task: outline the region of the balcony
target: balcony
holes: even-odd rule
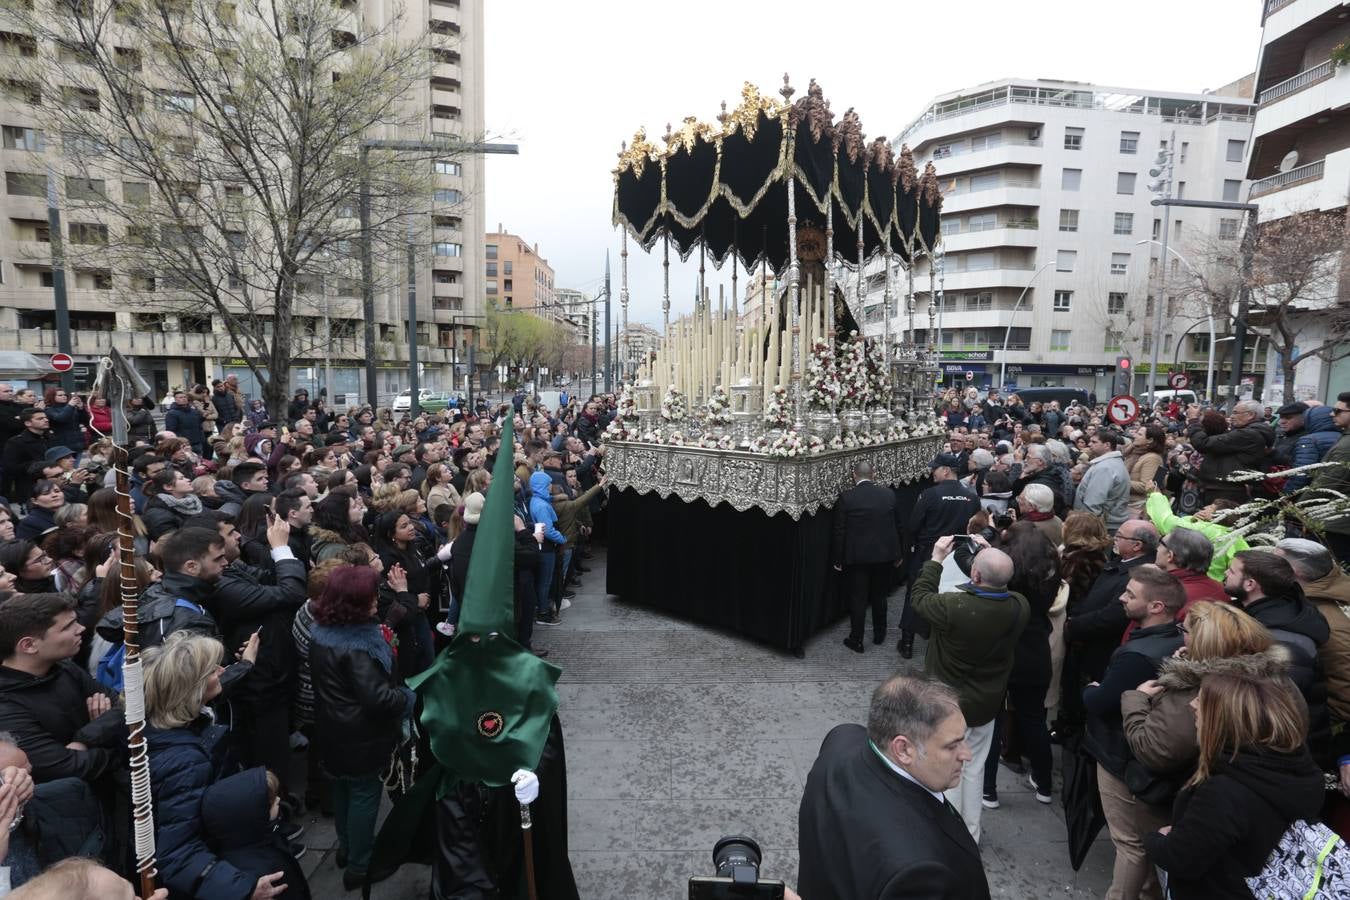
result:
[[[1039,242],[1038,227],[1034,221],[1028,225],[1009,222],[999,224],[995,227],[957,232],[943,232],[942,241],[944,250],[949,253],[961,251],[1004,246],[1011,247],[1037,247]]]
[[[145,331],[94,331],[77,329],[71,331],[72,352],[78,355],[94,355],[105,353],[113,347],[130,356],[172,356],[195,357],[234,353],[227,338],[224,334]],[[50,354],[57,351],[56,332],[51,329],[0,329],[0,347],[18,349],[38,355]]]
[[[997,185],[972,191],[968,188],[961,188],[950,190],[944,193],[943,204],[943,212],[948,215],[980,209],[990,209],[1005,206],[1040,207],[1040,187],[1038,182],[1028,180],[1007,181]]]
[[[1249,196],[1251,200],[1312,181],[1320,180],[1324,177],[1325,160],[1321,160],[1253,182],[1250,187]]]
[[[948,271],[944,278],[944,290],[949,292],[973,289],[1002,287],[1023,288],[1029,284],[1034,271],[1033,265],[1006,263],[993,268],[966,272],[955,273]]]
[[[1303,71],[1262,91],[1258,99],[1258,105],[1264,106],[1281,99],[1320,81],[1332,77],[1335,73],[1335,64],[1329,59],[1320,64]]]
[[[943,177],[952,173],[1003,164],[1011,164],[1035,166],[1041,165],[1042,155],[1039,150],[1042,146],[1041,140],[1006,140],[998,143],[975,148],[964,146],[947,147],[933,154],[931,160],[939,169]]]

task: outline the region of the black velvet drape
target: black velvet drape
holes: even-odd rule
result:
[[[757,509],[739,512],[723,502],[714,507],[701,500],[688,503],[674,496],[665,499],[627,489],[610,491],[608,502],[609,527],[606,588],[610,594],[708,625],[724,628],[759,642],[798,651],[809,637],[829,626],[847,613],[847,600],[829,558],[833,511],[827,509],[795,521],[785,514],[769,516]],[[897,499],[901,509],[911,508],[924,484],[918,483],[897,487]]]

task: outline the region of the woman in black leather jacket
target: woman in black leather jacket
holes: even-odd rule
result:
[[[344,884],[350,891],[365,880],[373,843],[383,781],[382,775],[399,743],[403,721],[413,714],[414,694],[399,682],[389,632],[376,620],[379,576],[372,568],[344,565],[333,571],[319,600],[310,606],[314,618],[309,655],[312,682],[315,694],[315,735],[322,768],[331,777],[338,822],[339,866],[345,865]]]

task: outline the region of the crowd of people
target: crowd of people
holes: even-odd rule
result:
[[[1221,410],[1163,403],[1123,429],[1112,425],[1101,406],[1022,403],[1016,395],[949,391],[936,406],[950,433],[932,468],[933,483],[905,510],[862,463],[836,509],[833,561],[848,588],[852,627],[845,644],[859,654],[869,607],[875,645],[886,640],[885,599],[899,569],[907,588],[897,650],[912,659],[917,634],[927,639],[923,679],[897,678],[878,689],[867,730],[836,731],[826,741],[811,778],[838,779],[843,790],[866,770],[894,769],[954,809],[977,847],[983,818],[1000,809],[999,767],[1023,775],[1031,797],[1045,805],[1055,801],[1055,744],[1061,745],[1065,805],[1102,811],[1116,855],[1108,898],[1173,898],[1252,897],[1246,878],[1290,878],[1277,845],[1291,828],[1326,828],[1350,836],[1350,520],[1350,510],[1316,517],[1299,512],[1350,495],[1350,395],[1271,408],[1247,399]],[[919,896],[919,894],[828,891],[822,872],[808,870],[835,821],[832,802],[809,783],[802,809],[802,896]],[[928,864],[905,851],[868,883],[915,877],[945,879],[954,891],[923,896],[989,896],[949,845]],[[1242,524],[1261,501],[1270,501],[1264,538],[1250,547]],[[893,798],[910,813],[917,800],[905,789]]]
[[[71,856],[97,861],[117,876],[134,877],[126,727],[123,706],[125,652],[119,572],[118,527],[132,534],[159,881],[171,899],[238,900],[310,896],[302,869],[304,816],[313,811],[335,819],[344,886],[350,891],[391,874],[370,869],[377,816],[384,792],[400,790],[410,769],[408,731],[414,700],[408,684],[455,633],[476,531],[497,456],[509,452],[515,464],[514,483],[494,487],[514,494],[516,640],[542,657],[541,632],[560,623],[591,560],[591,541],[605,527],[602,433],[616,409],[610,394],[553,410],[518,397],[493,406],[484,401],[414,417],[366,407],[331,410],[302,391],[277,415],[242,397],[235,377],[175,392],[161,422],[149,397],[127,406],[130,521],[119,517],[111,409],[102,397],[49,388],[41,395],[0,383],[0,824],[0,894],[40,888],[44,870]],[[501,441],[509,421],[514,440]]]

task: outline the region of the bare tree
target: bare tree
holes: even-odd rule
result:
[[[1345,220],[1339,213],[1302,212],[1260,223],[1255,236],[1250,279],[1249,324],[1260,330],[1280,359],[1284,403],[1293,401],[1297,367],[1313,357],[1328,363],[1350,356],[1350,301],[1340,290],[1341,259],[1346,247]],[[1199,243],[1195,254],[1205,275],[1191,279],[1191,293],[1202,306],[1209,305],[1217,318],[1228,319],[1242,287],[1241,243],[1237,241],[1206,240]]]
[[[426,82],[438,38],[407,24],[398,8],[371,27],[350,3],[328,0],[38,0],[7,5],[9,17],[31,37],[34,52],[21,54],[9,73],[61,144],[61,155],[48,154],[72,220],[71,261],[108,277],[128,307],[211,321],[254,371],[270,409],[284,408],[293,360],[319,352],[360,328],[361,239],[369,234],[375,254],[393,259],[415,222],[428,222],[433,169],[427,155],[378,150],[362,154],[363,140],[426,129],[428,110],[417,102],[417,86]],[[361,230],[357,206],[363,183],[371,196],[370,231]],[[90,232],[73,227],[76,217],[97,219]],[[396,274],[398,266],[382,265],[376,273]]]

